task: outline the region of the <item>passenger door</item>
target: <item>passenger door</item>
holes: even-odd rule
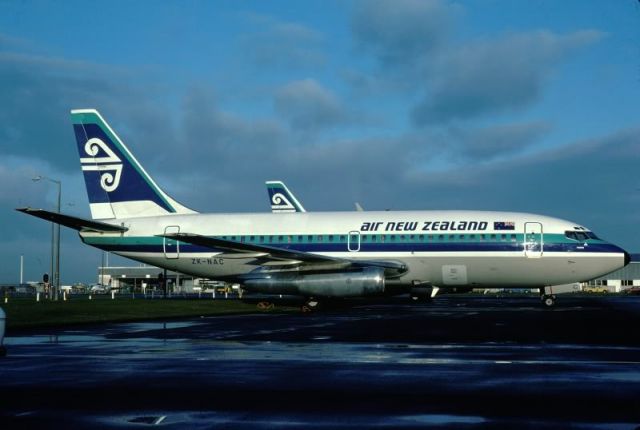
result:
[[[524,246],[525,256],[529,258],[538,258],[542,257],[544,244],[543,243],[543,227],[541,223],[537,222],[525,222],[524,241]]]
[[[179,249],[180,245],[179,242],[174,239],[163,237],[163,247],[165,258],[170,259],[179,259]],[[180,226],[167,226],[164,231],[164,235],[172,234],[176,234],[180,232]]]

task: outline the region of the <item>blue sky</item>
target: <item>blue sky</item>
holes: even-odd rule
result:
[[[264,180],[284,179],[308,210],[350,210],[356,200],[368,209],[471,209],[526,211],[574,220],[632,252],[640,251],[637,223],[640,218],[640,122],[640,1],[445,1],[378,0],[372,1],[135,1],[30,1],[0,2],[0,223],[5,244],[0,248],[0,282],[17,282],[20,254],[25,255],[25,279],[36,280],[49,268],[50,225],[15,212],[14,208],[27,205],[52,209],[55,204],[55,186],[30,179],[41,174],[63,181],[63,211],[80,216],[90,216],[69,117],[70,108],[98,108],[158,183],[176,199],[202,212],[269,211]],[[95,281],[101,253],[81,244],[74,231],[63,231],[61,266],[62,283]],[[111,263],[131,264],[113,257]]]

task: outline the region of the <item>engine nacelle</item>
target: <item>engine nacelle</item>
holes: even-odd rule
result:
[[[246,280],[244,284],[247,290],[264,293],[275,294],[300,295],[310,297],[351,297],[376,295],[384,292],[385,285],[384,268],[369,267],[358,271],[348,272],[313,274],[297,274],[293,275],[281,274],[273,275],[269,278]]]

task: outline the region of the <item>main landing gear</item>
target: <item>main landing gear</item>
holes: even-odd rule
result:
[[[303,312],[312,312],[318,310],[320,307],[321,303],[318,299],[312,298],[310,298],[302,305],[301,310]]]
[[[414,302],[431,302],[436,295],[437,295],[439,291],[439,287],[428,285],[422,285],[418,284],[411,288],[410,293],[410,299]]]
[[[551,308],[555,306],[556,299],[555,295],[551,293],[551,289],[549,287],[549,292],[547,292],[547,287],[543,287],[545,288],[540,288],[540,299],[544,306],[548,308]]]

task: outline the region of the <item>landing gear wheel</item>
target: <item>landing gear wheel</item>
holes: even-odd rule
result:
[[[550,308],[554,306],[555,305],[556,297],[555,295],[544,295],[542,296],[541,297],[542,302],[546,307]]]
[[[427,303],[432,302],[433,298],[427,295],[411,295],[410,298],[412,302],[417,303]]]
[[[309,298],[306,302],[301,308],[302,313],[303,312],[310,312],[315,311],[319,309],[321,304],[319,300],[313,298]]]

